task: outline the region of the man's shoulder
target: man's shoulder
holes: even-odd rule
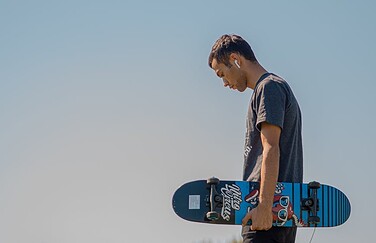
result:
[[[256,94],[261,92],[265,89],[273,89],[287,85],[287,82],[282,78],[272,73],[269,74],[271,75],[266,76],[266,77],[258,82],[254,90],[254,91]]]
[[[285,93],[289,93],[290,92],[290,88],[287,82],[282,78],[274,74],[271,74],[265,78],[258,83],[254,91],[256,97],[262,95],[273,93],[278,93],[280,92]]]

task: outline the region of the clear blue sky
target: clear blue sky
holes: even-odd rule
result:
[[[345,225],[336,228],[318,229],[313,242],[368,242],[373,236],[375,214],[370,207],[376,198],[372,184],[376,168],[375,149],[376,99],[373,72],[376,67],[376,22],[374,1],[162,1],[20,1],[0,0],[0,130],[0,242],[58,243],[89,242],[127,242],[196,243],[210,238],[215,243],[222,243],[240,235],[240,228],[236,226],[219,226],[196,224],[180,220],[171,209],[171,198],[175,189],[185,182],[215,176],[221,179],[241,179],[246,112],[251,90],[240,93],[223,88],[221,82],[208,67],[207,59],[211,46],[220,35],[235,32],[248,40],[262,65],[269,71],[284,77],[291,85],[302,108],[305,164],[304,181],[315,180],[341,188],[350,198],[353,210],[351,217]],[[298,232],[298,242],[308,242],[313,230],[303,229]]]

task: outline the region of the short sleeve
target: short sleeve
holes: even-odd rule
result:
[[[261,131],[261,123],[266,122],[273,125],[279,126],[283,130],[286,102],[287,96],[286,91],[281,83],[268,79],[259,86],[257,92],[256,101],[257,99],[256,110],[257,117],[256,122],[256,126],[259,131]]]

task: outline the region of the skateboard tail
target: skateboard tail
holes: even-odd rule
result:
[[[222,191],[211,193],[213,189],[211,184],[204,180],[197,180],[199,181],[188,182],[177,189],[173,196],[172,204],[174,212],[183,219],[190,221],[202,223],[221,224],[229,224],[233,225],[240,223],[235,221],[234,211],[232,208],[231,212],[226,211],[223,200]],[[227,187],[224,183],[218,181],[214,186],[222,189]]]
[[[207,196],[208,192],[206,182],[204,181],[192,181],[194,182],[189,182],[183,185],[174,192],[172,203],[173,209],[176,214],[180,217],[188,221],[201,222],[210,222],[206,217],[206,213],[209,209],[207,205]]]
[[[345,223],[349,218],[351,214],[351,204],[347,196],[339,189],[326,185],[322,185],[322,187],[319,191],[322,199],[319,206],[321,210],[318,212],[321,217],[321,223],[317,226],[326,227],[333,227],[341,225]]]

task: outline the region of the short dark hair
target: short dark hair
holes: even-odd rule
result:
[[[237,35],[231,35],[225,34],[220,37],[214,44],[210,53],[208,63],[212,69],[212,62],[215,58],[219,63],[223,63],[227,66],[231,66],[229,61],[229,57],[231,53],[236,53],[241,55],[248,60],[254,62],[258,62],[252,50],[250,45],[241,37]]]

